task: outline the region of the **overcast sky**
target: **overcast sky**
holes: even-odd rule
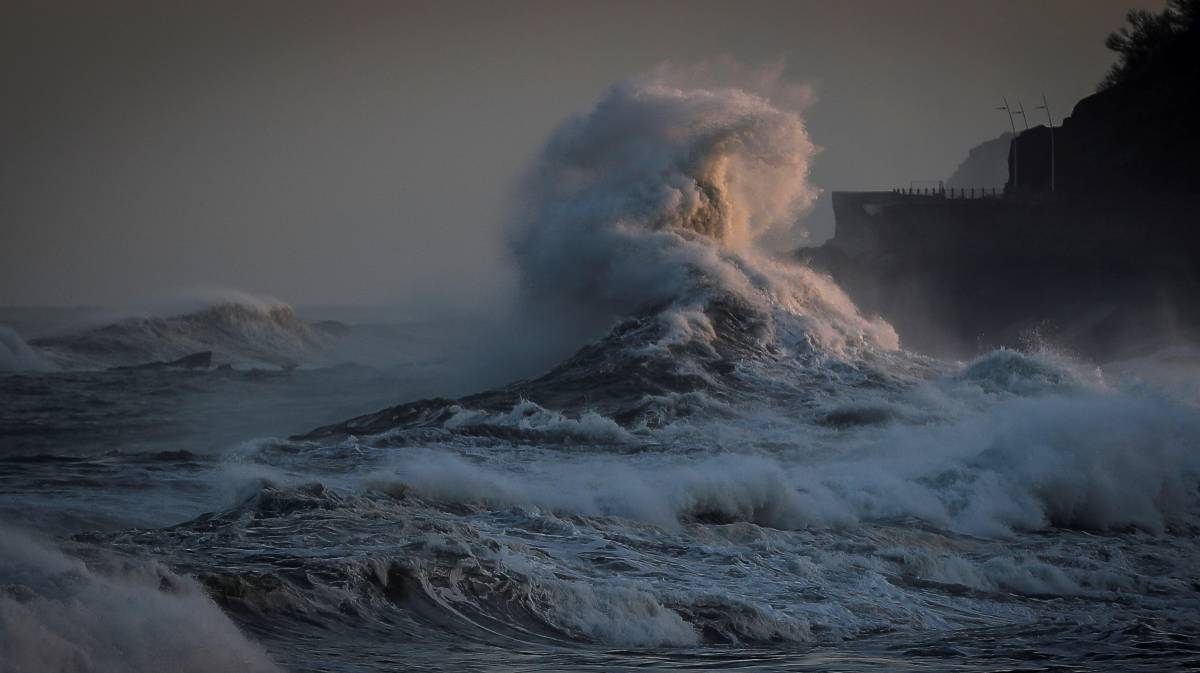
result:
[[[886,187],[948,176],[970,147],[1007,129],[1007,117],[994,109],[1003,95],[1032,107],[1044,91],[1059,118],[1093,89],[1113,59],[1102,43],[1130,7],[1160,8],[1162,0],[786,2],[595,2],[351,3],[89,2],[50,2],[33,11],[6,2],[0,12],[0,87],[0,305],[121,305],[175,292],[229,287],[301,304],[410,304],[430,301],[466,304],[491,298],[508,278],[501,228],[515,183],[548,134],[568,115],[585,110],[610,84],[669,59],[685,64],[727,56],[749,65],[785,59],[787,79],[814,85],[817,101],[805,114],[813,140],[822,147],[812,178],[824,190]],[[818,212],[805,224],[817,239],[829,234],[828,216]]]

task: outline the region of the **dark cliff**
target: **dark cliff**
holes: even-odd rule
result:
[[[1120,57],[1098,93],[1081,100],[1059,128],[1038,127],[1017,135],[1008,152],[1009,177],[1002,195],[964,199],[962,191],[929,195],[877,192],[833,194],[836,235],[822,247],[798,251],[798,256],[833,275],[866,312],[882,315],[896,327],[906,347],[942,356],[965,357],[998,346],[1020,347],[1030,337],[1097,360],[1120,357],[1180,339],[1196,340],[1200,332],[1200,69],[1200,0],[1171,0],[1164,13],[1130,12],[1129,26],[1110,36],[1107,43]]]
[[[1156,80],[1118,85],[1081,100],[1060,126],[1050,129],[1042,125],[1021,133],[1012,144],[1008,158],[1009,170],[1008,191],[1045,192],[1051,189],[1051,147],[1053,143],[1054,190],[1071,193],[1096,193],[1114,191],[1149,193],[1200,192],[1200,170],[1196,169],[1200,154],[1200,73],[1194,73],[1189,83]]]
[[[1075,193],[1130,191],[1142,193],[1200,192],[1200,170],[1196,169],[1200,148],[1200,0],[1170,0],[1167,9],[1157,14],[1144,11],[1129,12],[1127,26],[1109,36],[1106,43],[1119,57],[1096,94],[1082,99],[1058,128],[1037,127],[1019,135],[1009,153],[1009,191],[1039,192],[1051,189],[1051,151],[1053,147],[1054,190]]]
[[[1008,178],[1008,157],[1013,134],[1006,132],[998,137],[984,142],[969,151],[967,157],[945,182],[946,188],[984,189],[990,191],[994,188],[1003,189]]]

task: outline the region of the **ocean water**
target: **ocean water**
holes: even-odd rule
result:
[[[1185,670],[1200,667],[1200,357],[1186,348],[1104,367],[1045,351],[995,351],[966,362],[944,362],[909,352],[887,322],[862,314],[829,278],[753,250],[755,236],[812,199],[805,173],[813,150],[799,117],[745,91],[668,87],[655,76],[615,86],[590,113],[568,123],[550,142],[527,184],[512,247],[525,283],[523,334],[570,340],[599,325],[567,358],[533,376],[468,394],[437,397],[460,355],[450,343],[401,367],[338,365],[337,344],[364,328],[308,322],[285,306],[230,304],[165,318],[123,320],[39,341],[6,331],[0,403],[0,671],[178,671],[891,670]],[[179,357],[202,347],[230,367],[196,370],[110,368]]]
[[[470,398],[403,405],[304,437],[286,439],[286,431],[349,415],[335,404],[373,408],[362,372],[337,369],[217,372],[101,371],[8,374],[0,377],[0,516],[6,522],[0,549],[0,640],[9,670],[150,670],[166,659],[186,670],[729,670],[1161,670],[1197,666],[1200,617],[1200,549],[1196,535],[1199,414],[1176,386],[1110,381],[1100,372],[1053,356],[999,351],[965,364],[886,358],[870,367],[827,361],[821,353],[779,353],[741,362],[732,372],[645,344],[660,322],[630,323],[545,376]],[[626,366],[681,388],[642,392]],[[283,422],[273,438],[251,420],[260,415]],[[529,401],[559,393],[557,409]],[[1198,364],[1176,353],[1176,366]]]

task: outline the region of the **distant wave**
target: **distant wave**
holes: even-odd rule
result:
[[[47,358],[66,370],[137,365],[149,362],[174,360],[200,351],[212,351],[215,363],[267,366],[293,366],[309,361],[329,348],[347,328],[336,323],[309,323],[300,318],[291,307],[281,304],[220,303],[197,311],[171,317],[136,317],[66,335],[37,339],[31,343]]]
[[[25,342],[15,330],[4,326],[0,326],[0,371],[46,371],[54,369],[54,365],[39,354]]]

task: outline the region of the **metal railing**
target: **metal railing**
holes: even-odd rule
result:
[[[1004,192],[996,187],[986,188],[981,187],[977,188],[973,187],[947,188],[943,186],[919,188],[911,186],[907,188],[893,188],[892,193],[901,196],[916,196],[958,200],[963,199],[1003,198]]]

